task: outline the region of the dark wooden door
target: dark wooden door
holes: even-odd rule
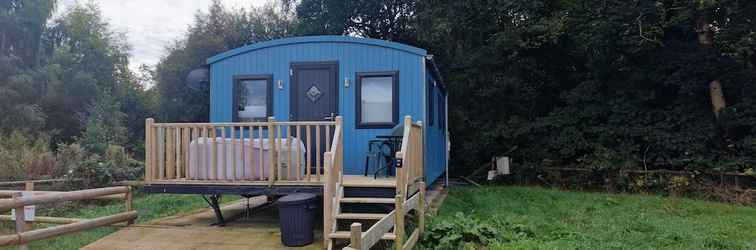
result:
[[[291,116],[292,120],[307,121],[320,121],[338,113],[338,99],[337,74],[338,64],[335,62],[311,62],[307,63],[293,63],[291,68],[292,70],[292,87],[291,106],[292,112]]]
[[[291,101],[291,120],[298,121],[322,121],[333,120],[338,113],[338,62],[307,62],[305,63],[293,63],[291,66],[291,80],[292,84]],[[327,144],[325,127],[311,127],[310,132],[312,141],[312,145],[306,145],[308,152],[312,152],[313,154],[308,153],[313,167],[317,166],[318,169],[312,169],[313,174],[319,170],[322,174],[323,158],[323,154],[326,150]],[[315,139],[317,133],[320,133],[320,151],[316,150]],[[333,127],[330,127],[328,133],[332,138],[333,132]]]

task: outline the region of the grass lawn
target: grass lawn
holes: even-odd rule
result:
[[[534,187],[512,187],[501,186],[480,188],[470,187],[457,187],[450,189],[450,193],[438,215],[430,219],[429,229],[423,245],[425,249],[458,248],[453,242],[475,241],[476,235],[496,235],[480,244],[466,244],[465,247],[474,249],[484,245],[489,249],[756,249],[756,208],[686,199],[652,196],[561,191]]]
[[[143,193],[135,192],[134,207],[139,213],[137,223],[143,222],[159,218],[187,212],[208,207],[205,202],[199,195],[172,195],[162,194],[148,195]],[[30,244],[30,249],[78,249],[107,235],[117,230],[117,228],[104,227],[67,235],[37,242]],[[46,214],[60,217],[77,218],[95,218],[101,216],[110,215],[124,211],[124,202],[120,201],[104,202],[100,201],[99,204],[91,204],[80,206],[65,207],[53,210]],[[0,234],[13,233],[12,223],[6,222],[0,225]],[[41,225],[40,227],[55,226],[53,225]]]

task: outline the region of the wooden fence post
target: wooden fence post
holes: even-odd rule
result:
[[[24,206],[18,206],[14,208],[15,210],[15,221],[16,233],[20,235],[22,233],[26,231],[25,213]],[[21,192],[18,192],[11,195],[14,200],[23,196]],[[19,244],[18,249],[21,250],[28,250],[28,245],[26,244]]]
[[[404,208],[403,210],[404,202],[404,198],[401,194],[397,194],[395,198],[395,209],[396,213],[395,214],[396,218],[395,219],[395,225],[394,232],[396,237],[394,241],[395,245],[394,249],[403,249],[404,227]]]
[[[125,193],[125,212],[128,212],[133,211],[133,188],[130,186],[128,186],[128,191],[129,192]],[[134,224],[134,220],[133,219],[127,221],[127,225],[131,225]]]
[[[361,223],[352,223],[350,227],[350,244],[353,249],[363,250],[361,244],[362,231],[362,227]]]
[[[34,191],[34,182],[26,182],[25,185],[25,191]],[[32,221],[26,221],[25,219],[25,228],[28,229],[33,229],[33,226],[34,222]]]

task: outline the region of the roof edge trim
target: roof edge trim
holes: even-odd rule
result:
[[[303,36],[301,37],[294,37],[278,39],[254,43],[220,53],[207,59],[207,64],[212,64],[228,58],[253,51],[267,48],[294,44],[313,43],[347,43],[362,44],[381,47],[389,48],[406,52],[420,56],[426,56],[426,50],[411,46],[399,43],[376,39],[345,36]]]

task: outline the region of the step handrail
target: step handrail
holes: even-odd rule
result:
[[[343,119],[340,115],[335,118],[335,126],[333,140],[329,151],[324,153],[325,169],[325,177],[323,203],[324,203],[324,215],[323,232],[324,245],[328,245],[330,241],[329,233],[335,231],[335,224],[334,222],[335,214],[339,212],[338,205],[341,187],[343,180]]]
[[[424,230],[425,224],[425,216],[426,191],[425,183],[421,181],[418,185],[419,191],[406,200],[400,193],[395,196],[395,209],[370,227],[367,231],[363,232],[361,223],[353,223],[350,228],[350,245],[343,249],[354,250],[367,250],[372,248],[386,234],[393,228],[395,236],[394,243],[394,249],[408,250],[412,249],[419,239]],[[416,210],[418,215],[418,225],[415,229],[405,241],[404,223],[405,217],[411,210]]]
[[[405,116],[401,150],[396,152],[397,166],[396,174],[397,190],[397,194],[407,197],[416,191],[417,183],[422,181],[424,164],[423,126],[421,120],[413,124],[411,116]]]

